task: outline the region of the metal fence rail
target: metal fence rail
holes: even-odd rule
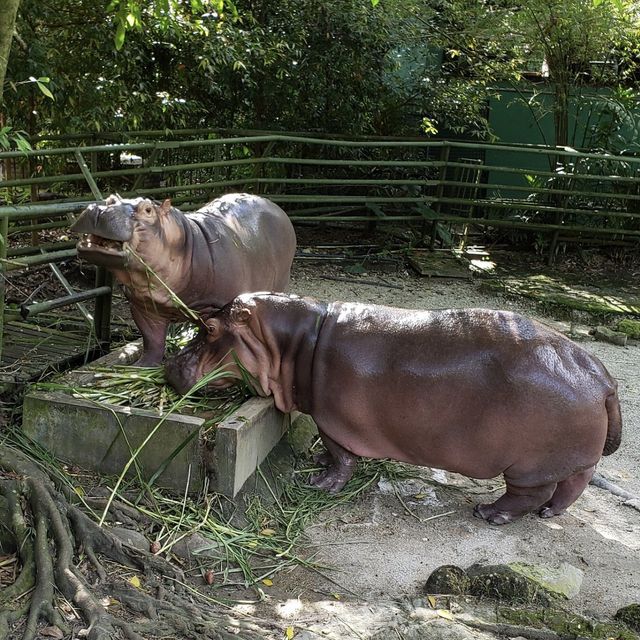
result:
[[[318,136],[193,130],[178,132],[147,132],[40,139],[32,152],[0,152],[0,163],[4,168],[0,194],[0,274],[73,257],[73,240],[60,238],[59,230],[67,227],[72,216],[89,204],[114,191],[125,197],[144,195],[159,199],[168,197],[184,210],[192,210],[225,191],[247,191],[261,194],[281,204],[294,221],[307,223],[333,221],[348,223],[390,222],[419,225],[430,232],[432,245],[442,236],[443,225],[492,229],[517,229],[545,235],[551,258],[559,242],[576,240],[618,244],[640,243],[640,158],[530,145],[507,145],[419,139],[322,137]],[[99,295],[98,316],[95,320],[101,340],[108,339],[109,311],[106,274],[100,273],[94,289],[30,307],[29,314]],[[73,146],[61,146],[69,139]]]

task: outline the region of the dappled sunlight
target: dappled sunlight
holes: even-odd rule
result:
[[[256,605],[251,603],[241,603],[233,606],[230,611],[232,611],[240,616],[250,616],[256,614]]]
[[[298,598],[293,599],[289,599],[283,602],[279,603],[276,608],[278,615],[283,618],[290,618],[303,612],[304,608],[303,602]]]
[[[637,513],[630,508],[618,508],[612,509],[610,504],[613,497],[607,492],[595,489],[584,493],[580,500],[568,509],[569,513],[579,521],[587,525],[603,538],[620,544],[634,551],[640,550],[640,519]]]
[[[121,365],[125,365],[133,363],[141,354],[141,344],[140,340],[135,342],[127,343],[118,351],[117,360],[116,364]]]
[[[482,246],[475,245],[464,248],[454,249],[438,249],[434,250],[413,248],[408,254],[408,259],[413,268],[422,276],[450,278],[470,278],[475,274],[485,274],[492,273],[496,268],[496,263],[492,260],[488,251]]]
[[[489,286],[514,295],[519,295],[534,299],[540,302],[545,302],[596,313],[607,313],[636,314],[640,313],[640,299],[633,295],[622,297],[603,292],[599,287],[566,282],[560,275],[553,277],[547,275],[539,274],[519,277],[515,276],[502,277],[492,282]]]
[[[306,602],[299,599],[291,599],[272,607],[275,613],[285,627],[296,633],[304,631],[318,637],[337,639],[372,637],[375,633],[387,632],[392,635],[394,630],[408,624],[414,625],[437,620],[442,616],[424,601],[400,603],[390,601],[378,601],[374,603],[362,602],[346,602],[335,600],[310,601]]]

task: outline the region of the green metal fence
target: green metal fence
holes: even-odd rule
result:
[[[280,204],[295,222],[316,222],[416,224],[430,234],[432,246],[445,236],[442,226],[487,229],[517,229],[540,234],[547,239],[550,257],[555,254],[558,243],[576,240],[612,244],[637,244],[640,240],[640,159],[531,145],[507,145],[423,139],[321,137],[306,135],[191,130],[179,132],[145,132],[71,137],[72,146],[60,146],[70,139],[40,139],[34,152],[0,152],[4,174],[0,184],[0,267],[2,273],[66,259],[76,254],[72,239],[60,239],[59,230],[66,228],[72,216],[88,204],[116,191],[124,196],[170,197],[175,205],[185,210],[195,209],[219,194],[233,190],[260,193]],[[102,271],[94,289],[19,310],[23,316],[98,296],[96,319],[98,338],[108,341],[109,283]]]

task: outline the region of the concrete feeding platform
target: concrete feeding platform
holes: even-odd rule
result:
[[[158,473],[154,484],[178,492],[196,492],[204,487],[205,478],[209,478],[211,489],[233,498],[286,431],[290,418],[276,409],[271,398],[251,398],[215,427],[215,440],[204,439],[201,433],[206,417],[175,412],[166,416],[154,410],[100,403],[59,391],[46,391],[35,388],[25,394],[23,413],[23,430],[32,439],[61,460],[98,473],[110,475],[120,474],[134,451],[163,420],[157,431],[137,456],[136,463],[143,478],[148,480]],[[140,344],[131,343],[94,362],[91,366],[105,367],[131,364],[140,355]],[[89,385],[95,374],[87,366],[63,375],[62,382],[69,387]],[[136,465],[131,465],[129,476],[134,474]]]

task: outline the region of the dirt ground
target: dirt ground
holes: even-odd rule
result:
[[[416,618],[415,599],[423,595],[423,586],[430,573],[440,565],[453,564],[466,568],[474,563],[504,563],[516,561],[553,566],[568,563],[585,574],[579,594],[572,599],[569,607],[577,613],[611,617],[620,606],[640,602],[640,513],[607,491],[591,486],[566,514],[546,521],[532,514],[513,524],[495,527],[471,516],[474,502],[494,500],[501,487],[500,480],[474,481],[446,472],[423,469],[423,478],[394,487],[384,481],[349,506],[332,510],[306,531],[315,560],[332,568],[330,581],[314,572],[298,568],[289,573],[279,575],[267,593],[267,601],[257,609],[245,606],[244,613],[273,616],[296,629],[296,637],[359,638],[397,636],[384,631],[393,628],[398,637],[410,637],[396,621]],[[587,350],[597,355],[619,382],[624,424],[622,445],[616,453],[600,461],[599,472],[634,495],[640,495],[640,347],[636,342],[625,347],[595,341],[587,334],[591,324],[583,317],[584,324],[566,322],[541,313],[531,302],[481,292],[480,280],[421,278],[405,267],[376,266],[356,275],[346,272],[341,264],[296,262],[291,287],[293,292],[326,300],[353,300],[414,308],[481,307],[509,309],[534,316],[579,340]],[[451,637],[466,637],[460,627]],[[483,636],[475,630],[472,637]]]
[[[394,485],[383,480],[351,504],[324,512],[306,531],[306,555],[324,568],[321,573],[300,567],[275,575],[272,586],[264,586],[265,600],[258,604],[233,605],[229,611],[230,621],[244,619],[275,622],[278,631],[264,637],[302,640],[335,639],[409,640],[415,638],[496,638],[495,634],[450,620],[438,607],[431,607],[424,597],[423,585],[433,570],[449,563],[465,568],[475,563],[496,564],[516,561],[554,567],[567,563],[583,573],[581,589],[566,605],[573,612],[610,619],[619,607],[640,602],[640,512],[609,492],[590,486],[565,515],[546,521],[531,514],[512,524],[495,528],[472,516],[473,504],[495,500],[502,488],[501,480],[476,481],[442,471],[417,468],[417,478]],[[487,307],[514,310],[534,317],[567,334],[600,358],[618,381],[624,422],[622,446],[616,453],[600,461],[599,472],[635,497],[640,495],[640,343],[631,341],[624,347],[593,341],[588,331],[598,320],[583,314],[569,314],[561,309],[541,308],[531,301],[486,292],[480,279],[420,278],[398,255],[377,262],[345,260],[314,260],[318,241],[303,242],[302,256],[294,264],[290,291],[327,300],[359,301],[413,308]],[[607,281],[637,285],[637,262],[619,273],[606,273]],[[478,615],[477,602],[466,607],[464,599],[456,604],[455,619]],[[591,283],[604,271],[597,264],[583,275]],[[116,305],[116,317],[128,317],[128,305],[123,301]],[[525,266],[531,274],[542,262],[535,256]],[[525,632],[505,631],[500,637],[520,638]],[[562,636],[533,634],[525,637],[557,638]],[[491,610],[486,610],[481,620],[492,621]],[[340,242],[362,241],[345,236]],[[581,276],[579,264],[571,277]]]

